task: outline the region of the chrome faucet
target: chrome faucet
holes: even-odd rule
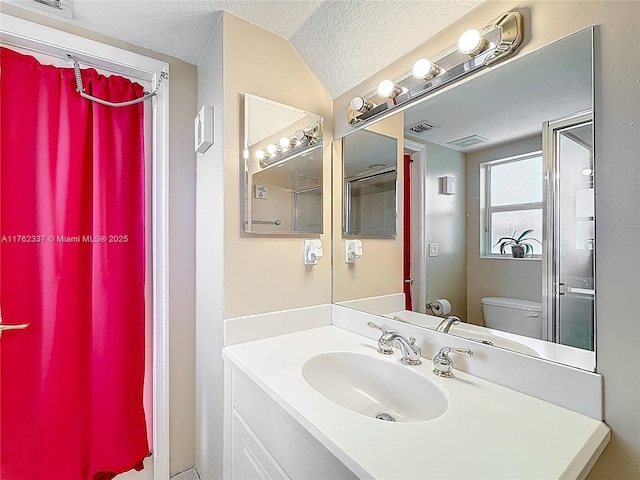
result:
[[[443,347],[433,359],[434,368],[433,373],[438,376],[448,378],[454,377],[453,371],[453,362],[448,353],[456,353],[471,357],[474,353],[469,349],[464,349],[449,347]]]
[[[448,333],[451,327],[460,323],[461,320],[456,316],[452,315],[441,321],[439,325],[435,328],[437,332]]]
[[[398,332],[390,332],[378,325],[372,322],[368,322],[369,327],[378,329],[383,333],[378,340],[378,351],[383,354],[388,355],[393,354],[393,346],[395,342],[398,342],[402,356],[401,361],[408,365],[419,365],[422,363],[420,359],[421,355],[421,350],[415,343],[415,338],[411,337],[408,339]]]

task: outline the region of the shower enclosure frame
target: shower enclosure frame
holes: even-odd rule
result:
[[[560,165],[558,155],[558,134],[563,130],[585,124],[593,123],[593,111],[589,110],[556,120],[543,123],[542,136],[544,171],[544,190],[545,194],[544,205],[543,233],[542,288],[543,340],[559,343],[560,333],[560,324],[558,320],[563,285],[560,281],[559,262],[559,253],[561,221],[559,196],[560,186]],[[596,170],[594,157],[593,166],[593,184],[595,190]],[[596,300],[594,295],[594,310],[593,325],[595,341],[595,304]],[[593,279],[595,283],[595,258]]]

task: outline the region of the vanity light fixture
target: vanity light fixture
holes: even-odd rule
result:
[[[364,98],[358,96],[353,98],[350,102],[350,108],[355,111],[362,113],[364,113],[370,110],[376,106],[374,103],[364,99]]]
[[[467,30],[461,35],[457,44],[441,52],[430,60],[424,58],[417,61],[411,71],[393,81],[384,79],[379,85],[377,90],[366,95],[353,98],[348,104],[348,122],[353,128],[375,119],[380,119],[389,115],[398,108],[404,108],[410,104],[445,86],[451,85],[468,75],[499,62],[512,55],[521,44],[524,36],[524,22],[520,12],[507,12],[492,21],[480,30]]]
[[[427,59],[422,58],[418,60],[414,65],[412,71],[413,76],[424,80],[428,80],[442,73],[442,69],[437,65]]]
[[[394,82],[390,80],[383,80],[379,85],[377,90],[379,94],[384,97],[392,99],[399,95],[399,94],[403,93],[403,87]]]
[[[467,55],[474,56],[486,50],[489,42],[483,36],[481,32],[475,29],[471,29],[464,32],[460,37],[458,43],[458,49]]]

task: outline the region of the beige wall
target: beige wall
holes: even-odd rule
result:
[[[195,107],[196,67],[182,61],[40,15],[25,11],[10,5],[2,4],[2,12],[69,33],[163,61],[169,64],[170,79],[169,156],[169,247],[170,251],[169,266],[169,294],[170,310],[169,314],[170,360],[170,469],[173,474],[182,471],[194,464],[194,353],[194,314],[195,255],[194,251],[195,233],[195,199],[193,193],[195,185],[195,172],[192,125],[196,112]]]
[[[640,468],[640,323],[640,252],[637,247],[640,236],[640,194],[640,164],[637,159],[640,148],[640,58],[637,51],[637,33],[640,26],[640,2],[592,1],[487,1],[438,35],[351,90],[334,100],[335,134],[340,137],[350,130],[345,121],[348,103],[353,96],[374,90],[383,78],[395,78],[408,70],[418,58],[432,56],[456,43],[459,33],[470,28],[479,28],[505,11],[520,10],[525,16],[525,40],[517,56],[525,54],[591,25],[599,25],[596,47],[595,109],[596,209],[598,218],[596,231],[597,337],[597,369],[604,377],[605,418],[613,430],[612,440],[590,474],[588,479],[636,479]]]
[[[434,257],[426,256],[426,297],[430,302],[442,297],[448,299],[452,306],[451,314],[458,316],[462,319],[474,323],[467,313],[467,289],[466,232],[467,227],[466,204],[466,154],[413,137],[406,137],[426,145],[425,186],[425,241],[438,243],[438,256]],[[440,195],[439,178],[446,175],[455,177],[456,191],[455,195]]]
[[[377,239],[362,237],[363,256],[354,263],[345,263],[345,245],[342,230],[343,165],[342,160],[342,142],[336,142],[334,146],[333,179],[333,287],[334,303],[357,299],[403,292],[403,271],[402,266],[403,252],[402,211],[403,179],[403,116],[396,115],[373,125],[366,130],[398,138],[397,199],[398,203],[397,218],[397,237],[392,239]]]
[[[330,193],[324,195],[324,233],[320,236],[327,253],[315,266],[304,266],[303,261],[304,239],[319,236],[251,236],[243,233],[241,156],[242,140],[241,94],[249,93],[324,116],[325,120],[324,151],[324,184],[329,186],[332,121],[331,100],[290,44],[278,36],[229,14],[223,13],[215,28],[207,48],[198,66],[198,105],[207,104],[214,107],[215,143],[205,154],[197,156],[197,220],[196,409],[196,465],[201,478],[208,480],[222,478],[223,443],[223,393],[224,385],[223,364],[220,354],[223,343],[223,322],[226,318],[329,303],[331,299],[330,222]]]
[[[306,65],[286,40],[225,12],[224,17],[224,261],[224,314],[225,318],[321,304],[331,302],[331,262],[328,254],[313,267],[303,265],[303,238],[318,238],[317,234],[304,237],[249,236],[243,233],[241,204],[240,147],[242,143],[241,94],[249,93],[320,115],[325,117],[324,150],[324,171],[325,185],[330,185],[330,177],[332,130],[332,100]],[[324,233],[319,236],[328,253],[331,240],[331,197],[327,189],[324,199]]]
[[[541,136],[505,145],[467,154],[467,212],[468,216],[467,229],[467,274],[468,314],[471,323],[484,325],[481,301],[482,297],[493,296],[515,298],[541,302],[542,288],[542,262],[538,260],[517,260],[480,258],[480,163],[541,150]],[[538,238],[541,238],[541,232],[537,232]]]

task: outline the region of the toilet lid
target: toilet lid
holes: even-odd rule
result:
[[[500,297],[486,297],[481,299],[482,304],[516,309],[528,311],[535,311],[539,312],[542,310],[542,306],[541,302],[537,302],[519,299]]]

